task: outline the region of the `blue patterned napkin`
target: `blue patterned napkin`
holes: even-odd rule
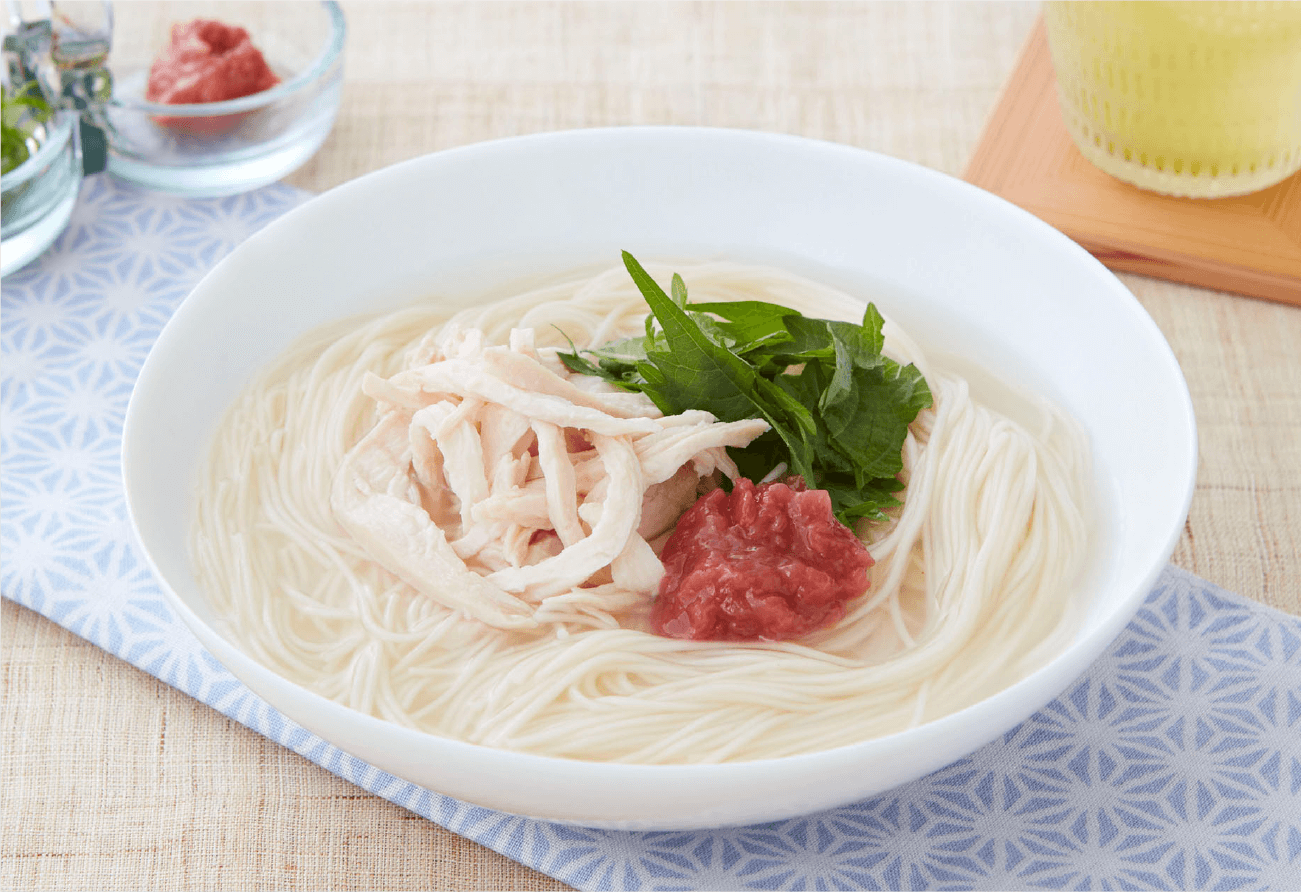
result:
[[[850,807],[766,825],[706,832],[639,833],[587,830],[524,819],[461,803],[402,781],[343,753],[276,713],[206,653],[170,610],[136,548],[123,505],[119,450],[122,419],[135,375],[164,323],[205,270],[254,230],[303,200],[305,193],[279,185],[234,198],[189,200],[143,191],[98,176],[87,181],[69,229],[42,258],[3,283],[0,454],[3,459],[0,590],[9,597],[346,779],[510,857],[583,889],[853,889],[1126,888],[1285,889],[1301,887],[1301,621],[1228,593],[1175,568],[1167,569],[1138,615],[1102,659],[1066,693],[1004,737],[929,777]]]

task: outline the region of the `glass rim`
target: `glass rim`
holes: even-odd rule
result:
[[[11,171],[0,176],[0,189],[5,190],[16,187],[39,175],[57,155],[61,154],[67,147],[71,139],[73,127],[78,120],[77,115],[62,111],[58,111],[49,123],[48,138],[43,141],[35,153]]]

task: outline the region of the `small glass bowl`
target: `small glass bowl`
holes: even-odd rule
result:
[[[66,228],[76,202],[82,178],[82,165],[74,133],[77,123],[76,115],[64,112],[47,123],[44,139],[39,149],[26,161],[0,178],[0,202],[4,206],[0,218],[0,276],[6,276],[20,269],[44,251]]]
[[[244,28],[282,82],[268,90],[232,100],[197,104],[159,104],[144,100],[150,62],[167,41],[155,18],[152,28],[134,25],[132,4],[116,4],[113,48],[110,58],[114,93],[102,112],[109,147],[108,170],[115,176],[147,187],[194,197],[221,196],[243,192],[274,182],[302,165],[318,150],[332,128],[341,101],[346,24],[337,2],[317,3],[245,3],[173,4],[171,24],[198,18],[215,18]]]

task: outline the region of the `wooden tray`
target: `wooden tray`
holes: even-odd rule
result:
[[[1301,173],[1252,195],[1219,199],[1179,199],[1141,190],[1112,177],[1091,165],[1074,146],[1062,122],[1043,20],[1037,22],[965,173],[965,179],[1026,209],[1070,236],[1112,269],[1143,274],[1236,293],[1301,305]]]

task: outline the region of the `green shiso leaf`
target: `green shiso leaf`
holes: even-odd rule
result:
[[[624,263],[651,310],[645,335],[612,342],[595,349],[560,354],[563,363],[574,372],[601,377],[624,389],[643,392],[667,415],[702,408],[723,422],[763,417],[773,428],[742,450],[730,450],[742,474],[757,481],[781,463],[813,487],[828,490],[837,517],[847,524],[858,518],[882,519],[883,509],[898,505],[902,449],[908,426],[933,398],[919,370],[883,357],[883,320],[875,306],[868,304],[861,324],[805,317],[790,308],[760,301],[690,303],[686,283],[675,273],[667,295],[629,252],[623,252]]]

